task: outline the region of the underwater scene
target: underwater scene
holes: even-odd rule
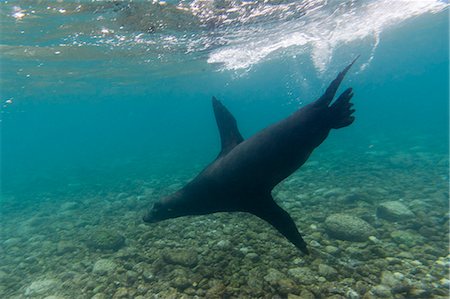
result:
[[[147,1],[5,0],[0,1],[0,83],[1,173],[0,222],[0,298],[95,298],[285,298],[294,299],[450,298],[449,211],[449,7],[447,0],[220,0]]]

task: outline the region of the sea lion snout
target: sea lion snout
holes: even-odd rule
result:
[[[159,217],[158,216],[161,206],[161,203],[157,202],[155,202],[149,210],[145,213],[143,217],[143,221],[148,223],[152,223],[160,221]]]

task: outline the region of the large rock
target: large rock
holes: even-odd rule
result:
[[[407,207],[402,203],[399,201],[387,201],[389,202],[384,202],[380,204],[377,208],[377,216],[384,219],[394,221],[410,219],[414,216],[413,212]]]
[[[334,238],[344,240],[358,242],[366,241],[369,236],[376,235],[376,231],[370,224],[358,217],[339,213],[330,215],[325,221],[325,227],[329,235]]]

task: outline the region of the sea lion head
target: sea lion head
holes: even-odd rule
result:
[[[144,222],[153,223],[168,219],[178,217],[183,215],[177,206],[177,200],[179,196],[178,192],[177,192],[153,203],[152,207],[146,213],[143,218]]]

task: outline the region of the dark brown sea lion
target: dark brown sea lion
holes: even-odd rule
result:
[[[214,96],[212,102],[221,140],[221,151],[216,159],[203,170],[199,175],[177,192],[156,202],[144,217],[145,222],[156,222],[171,218],[190,215],[200,215],[218,212],[247,212],[255,215],[268,222],[305,254],[309,253],[307,246],[290,215],[275,203],[271,195],[271,190],[305,163],[312,151],[324,141],[331,130],[345,127],[353,123],[354,119],[351,99],[353,95],[351,87],[346,90],[332,103],[337,90],[345,75],[356,59],[335,78],[321,97],[310,104],[298,110],[290,116],[268,127],[246,140],[240,135],[235,118]]]

